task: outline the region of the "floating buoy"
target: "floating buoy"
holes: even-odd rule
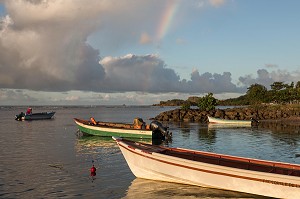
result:
[[[91,176],[95,176],[96,174],[96,167],[95,169],[94,164],[90,169]]]

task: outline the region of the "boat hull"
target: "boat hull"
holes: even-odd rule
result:
[[[136,177],[154,180],[164,181],[187,184],[206,187],[235,191],[271,197],[296,199],[299,198],[300,192],[300,178],[296,176],[285,176],[276,174],[253,171],[228,167],[189,160],[182,158],[175,157],[153,152],[146,152],[128,144],[119,139],[114,138],[117,142],[131,170]]]
[[[18,120],[39,120],[52,119],[53,115],[54,117],[55,112],[42,112],[40,113],[35,113],[27,115],[19,116],[21,115],[16,115],[15,119]]]
[[[118,136],[116,137],[135,138],[140,138],[151,139],[152,137],[152,132],[151,130],[135,129],[114,128],[105,127],[89,125],[83,123],[75,119],[75,123],[77,124],[80,131],[86,134],[91,135],[102,136],[107,137]]]
[[[252,121],[246,120],[248,121],[242,120],[229,120],[225,119],[215,118],[208,116],[208,119],[209,123],[214,124],[230,125],[245,126],[250,126],[252,125]]]

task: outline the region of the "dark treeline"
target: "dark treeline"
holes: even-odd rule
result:
[[[220,105],[252,105],[264,103],[274,103],[279,104],[294,103],[298,103],[300,99],[300,81],[298,81],[295,86],[293,81],[291,84],[285,84],[282,82],[275,82],[269,86],[271,86],[271,88],[269,91],[265,86],[258,84],[254,84],[249,87],[248,90],[245,95],[235,98],[223,100],[219,100],[218,103]]]
[[[217,100],[217,105],[221,105],[225,106],[232,105],[255,105],[265,103],[274,103],[278,104],[295,103],[300,103],[300,80],[296,84],[292,81],[290,84],[286,84],[283,82],[275,82],[269,86],[272,88],[269,91],[265,86],[258,84],[254,84],[249,87],[245,95],[236,98],[232,98],[224,100]],[[187,103],[192,106],[199,106],[199,100],[202,98],[193,96],[188,98],[187,100],[183,100],[175,99],[166,101],[162,101],[156,105],[163,106],[181,106]]]

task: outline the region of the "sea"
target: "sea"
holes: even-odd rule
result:
[[[132,123],[135,117],[143,118],[148,124],[157,115],[162,112],[176,108],[174,107],[142,106],[127,106],[42,106],[32,107],[34,112],[56,111],[55,116],[50,120],[28,121],[15,121],[15,115],[26,111],[27,107],[17,106],[0,106],[0,198],[118,198],[135,199],[186,198],[190,199],[199,198],[265,198],[259,196],[223,190],[149,180],[136,178],[130,170],[116,143],[112,139],[93,136],[82,136],[72,118],[88,119],[93,116],[96,120],[106,121]],[[274,123],[250,128],[208,128],[207,124],[184,122],[164,122],[163,125],[168,126],[173,135],[172,140],[154,144],[172,147],[178,147],[219,153],[238,156],[300,164],[300,127],[296,125],[291,126],[283,123]],[[90,169],[93,165],[97,168],[96,175],[91,175]],[[142,140],[151,144],[151,140]]]

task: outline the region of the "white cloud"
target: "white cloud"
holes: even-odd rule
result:
[[[257,77],[254,77],[250,75],[246,75],[242,77],[239,78],[240,84],[241,82],[244,86],[248,87],[253,84],[257,83],[258,84],[264,85],[266,88],[270,89],[270,85],[275,82],[284,82],[288,83],[293,82],[295,83],[299,81],[300,77],[300,71],[297,71],[289,72],[285,70],[280,70],[272,71],[270,72],[265,69],[261,69],[257,71]]]
[[[68,96],[64,99],[67,101],[77,101],[81,98],[78,96]]]
[[[80,90],[96,90],[98,84],[101,84],[105,75],[103,67],[99,63],[100,57],[99,50],[94,48],[87,43],[88,37],[98,31],[102,33],[103,39],[110,42],[109,45],[113,46],[115,41],[117,46],[121,46],[129,41],[138,41],[139,37],[138,33],[145,25],[150,24],[154,25],[159,16],[148,18],[149,14],[154,10],[160,11],[162,9],[157,2],[141,2],[132,0],[122,1],[113,0],[109,1],[101,0],[90,0],[88,3],[84,1],[62,0],[20,0],[16,1],[6,0],[2,0],[7,10],[7,16],[0,18],[0,35],[0,73],[11,78],[0,78],[0,87],[7,88],[14,88],[40,90],[59,90],[63,91],[75,89]],[[143,34],[141,42],[149,42],[150,36]]]

